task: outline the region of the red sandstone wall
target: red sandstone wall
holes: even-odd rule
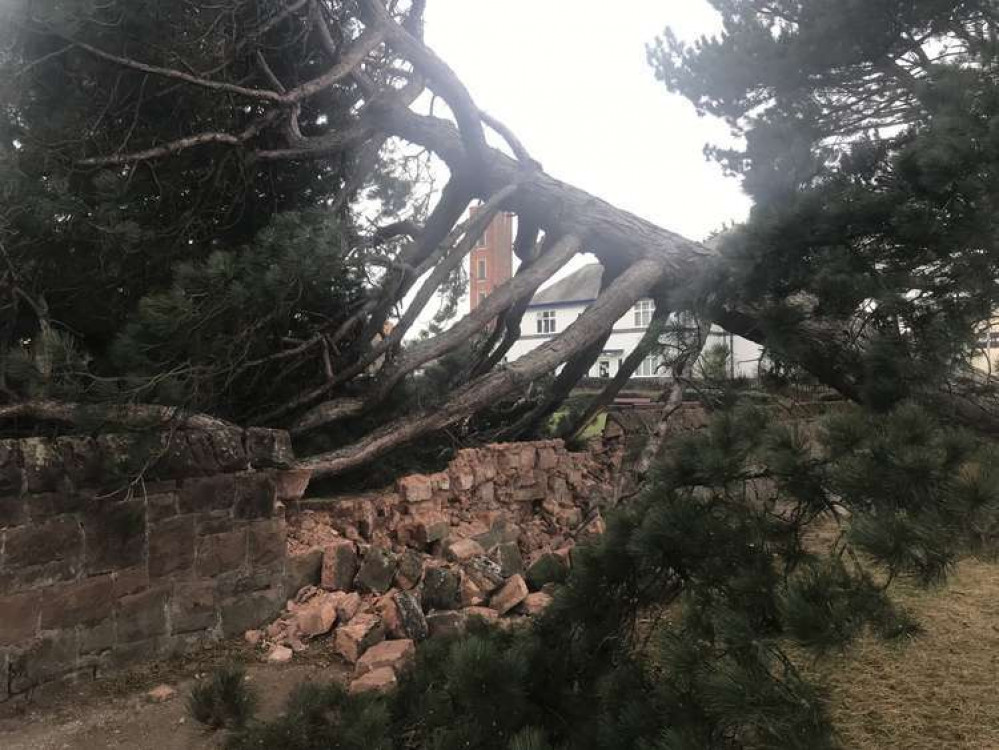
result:
[[[303,490],[302,477],[284,470],[292,460],[288,435],[273,430],[230,431],[42,439],[0,440],[0,701],[29,690],[41,682],[67,677],[90,676],[133,661],[185,651],[207,640],[241,632],[267,620],[283,607],[287,586],[297,589],[298,581],[286,581],[286,541],[285,523],[279,498]],[[142,481],[131,480],[145,466]]]

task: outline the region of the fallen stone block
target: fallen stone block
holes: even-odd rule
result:
[[[463,607],[476,606],[485,602],[485,596],[478,586],[467,574],[462,573],[460,583],[460,602]]]
[[[495,545],[489,552],[489,558],[495,562],[500,566],[500,572],[503,577],[509,577],[518,574],[524,574],[524,566],[519,547],[515,542],[506,542]]]
[[[487,595],[493,592],[503,584],[504,579],[500,565],[485,556],[478,556],[469,560],[463,567],[464,571],[482,592]]]
[[[358,612],[361,606],[362,602],[360,595],[355,592],[334,592],[334,599],[337,612],[337,619],[339,623],[345,624],[351,621]]]
[[[410,590],[416,587],[422,580],[424,571],[424,559],[422,555],[414,550],[406,549],[398,557],[394,583],[397,587],[404,590]]]
[[[491,597],[490,606],[497,611],[501,615],[506,613],[522,602],[530,593],[526,582],[521,575],[515,575],[510,578],[498,592]]]
[[[463,538],[457,539],[448,539],[444,544],[444,551],[445,559],[451,562],[460,563],[466,562],[474,557],[484,555],[485,551],[482,546],[472,539]]]
[[[372,646],[384,640],[384,629],[380,620],[377,615],[362,613],[357,615],[347,624],[337,628],[334,643],[334,651],[351,664],[356,663],[366,650]]]
[[[364,556],[363,561],[354,579],[354,585],[360,592],[383,594],[391,588],[396,569],[396,558],[392,553],[378,546],[371,546]]]
[[[271,649],[266,658],[268,663],[279,664],[290,662],[293,656],[293,652],[292,649],[281,645],[274,645]]]
[[[375,670],[388,667],[397,675],[413,658],[415,654],[415,644],[411,639],[384,641],[371,647],[360,657],[355,667],[355,675],[361,676]]]
[[[424,611],[457,609],[460,605],[460,583],[458,575],[447,568],[436,567],[427,569],[424,576],[423,589],[423,605]]]
[[[355,543],[347,539],[341,539],[324,546],[323,551],[323,560],[321,576],[321,587],[331,591],[349,591],[351,587],[357,572],[357,556]]]
[[[535,592],[529,594],[520,604],[517,609],[520,613],[530,616],[537,616],[543,613],[546,608],[551,604],[553,600],[552,596],[542,592]]]
[[[421,641],[427,638],[429,634],[429,629],[427,621],[420,603],[411,592],[401,591],[393,594],[393,599],[399,619],[401,635],[414,641]]]
[[[431,499],[433,492],[433,487],[429,477],[422,475],[415,475],[402,478],[397,482],[397,490],[402,496],[405,502],[410,503],[425,501]]]
[[[390,667],[384,667],[368,672],[351,682],[348,692],[352,694],[358,694],[368,692],[377,692],[384,693],[396,687],[397,681],[395,672]]]
[[[462,609],[461,612],[467,618],[478,617],[488,621],[493,621],[498,619],[500,615],[496,610],[489,607],[479,606],[470,606]]]
[[[296,610],[295,615],[298,632],[309,638],[314,638],[328,633],[333,627],[337,620],[337,599],[331,595],[315,596]]]

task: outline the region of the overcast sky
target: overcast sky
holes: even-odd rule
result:
[[[646,60],[645,46],[669,24],[682,38],[691,39],[720,27],[716,13],[701,0],[429,0],[426,15],[426,40],[456,70],[480,106],[509,125],[550,174],[688,237],[700,240],[727,221],[744,219],[749,205],[736,180],[725,178],[717,166],[705,161],[702,150],[705,142],[725,141],[729,135],[723,123],[697,116],[687,101],[671,94],[655,78]]]
[[[727,223],[744,219],[750,206],[736,179],[724,177],[720,168],[703,157],[705,143],[729,143],[728,129],[718,120],[698,117],[688,101],[672,94],[656,79],[646,57],[646,46],[669,25],[683,39],[692,40],[720,29],[720,17],[702,0],[429,0],[426,15],[426,41],[462,78],[478,105],[510,126],[548,173],[687,237],[700,241]],[[595,258],[580,255],[548,282],[552,283]],[[413,333],[428,322],[438,306],[432,303],[424,310]],[[461,309],[468,310],[467,295]]]

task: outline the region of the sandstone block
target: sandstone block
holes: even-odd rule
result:
[[[313,585],[320,585],[323,562],[323,552],[321,548],[314,548],[300,554],[288,555],[286,559],[285,581],[284,586],[287,593],[294,593],[306,586]]]
[[[338,621],[342,624],[349,622],[357,615],[361,607],[362,601],[360,595],[355,592],[334,592],[334,599],[336,607]]]
[[[386,692],[394,688],[397,684],[397,680],[395,672],[390,667],[383,667],[368,672],[351,682],[348,692],[352,694],[358,694],[368,692]]]
[[[501,615],[506,613],[525,600],[529,593],[527,583],[521,575],[515,575],[510,578],[498,592],[493,595],[490,601],[490,606],[497,611]]]
[[[196,553],[198,575],[205,577],[212,577],[241,568],[246,561],[247,547],[247,537],[245,528],[226,533],[216,534],[200,537],[197,542]]]
[[[532,502],[545,499],[546,495],[546,489],[544,485],[534,484],[529,486],[521,486],[514,489],[512,499],[516,502],[520,503],[525,502]]]
[[[461,563],[466,562],[474,557],[483,555],[485,552],[479,543],[471,539],[465,538],[452,538],[445,541],[443,546],[445,558],[450,562]]]
[[[322,561],[321,586],[328,590],[338,590],[347,591],[351,589],[357,570],[357,556],[355,543],[347,539],[340,539],[323,546]]]
[[[39,524],[10,529],[6,532],[5,555],[5,565],[6,569],[46,565],[50,565],[57,561],[73,561],[78,559],[82,549],[83,539],[77,520],[68,516],[61,516]]]
[[[500,565],[484,555],[470,559],[463,567],[464,571],[480,590],[487,595],[494,591],[503,584],[504,579]]]
[[[283,607],[285,600],[280,589],[266,589],[260,591],[240,594],[220,602],[222,633],[228,636],[235,635],[256,627],[272,619]]]
[[[538,450],[537,461],[537,468],[543,470],[549,470],[554,469],[557,465],[557,457],[555,449],[550,447],[543,447]]]
[[[287,471],[276,471],[271,474],[275,487],[275,498],[280,502],[289,503],[298,501],[303,497],[311,479],[311,470],[289,470]]]
[[[402,496],[405,502],[409,503],[425,501],[431,499],[433,495],[433,488],[429,477],[422,475],[413,475],[399,479],[397,486],[397,490]]]
[[[362,592],[384,594],[391,587],[396,568],[396,558],[390,551],[377,546],[371,546],[365,555],[359,570],[354,580],[355,587]]]
[[[476,491],[476,497],[479,502],[485,504],[492,504],[495,500],[495,484],[491,481],[486,481],[479,485]]]
[[[143,641],[152,637],[167,634],[167,620],[166,607],[169,597],[169,588],[161,586],[144,592],[124,597],[118,601],[117,625],[118,641],[123,642]]]
[[[245,432],[245,438],[247,458],[250,465],[259,468],[268,468],[273,467],[282,468],[291,466],[295,459],[290,437],[286,431],[255,427],[250,427]]]
[[[471,468],[466,465],[459,465],[450,467],[451,479],[456,490],[464,492],[470,490],[474,486],[475,480],[474,474]]]
[[[508,577],[518,574],[523,574],[524,567],[522,558],[518,544],[514,542],[499,543],[491,549],[488,557],[500,566],[501,576]]]
[[[529,616],[536,616],[541,614],[552,603],[553,598],[547,594],[542,592],[535,592],[528,595],[518,607],[518,611]]]
[[[496,610],[489,607],[479,606],[470,606],[462,609],[461,611],[467,618],[478,617],[487,621],[493,621],[499,619],[499,614]]]
[[[287,548],[285,523],[283,519],[267,519],[251,523],[249,527],[249,562],[251,566],[265,566],[279,561],[285,557]]]
[[[400,632],[404,637],[417,642],[425,639],[429,633],[428,625],[420,603],[411,592],[402,591],[393,593],[393,600],[399,620]]]
[[[523,471],[529,471],[534,469],[537,461],[537,449],[532,445],[525,445],[520,448],[518,463],[519,468]]]
[[[355,616],[348,624],[338,627],[334,643],[334,651],[351,664],[356,663],[364,653],[372,646],[384,640],[384,629],[379,618],[375,615],[362,613]]]
[[[34,637],[38,629],[39,621],[40,597],[38,592],[33,591],[20,594],[0,597],[0,646],[15,645],[22,643]]]
[[[274,645],[271,649],[266,658],[268,663],[277,664],[283,664],[291,661],[293,657],[293,652],[291,648],[281,645]]]
[[[41,630],[54,630],[81,624],[93,623],[110,618],[114,599],[112,577],[108,574],[65,584],[46,589],[42,600],[41,615]]]
[[[332,629],[337,620],[337,598],[328,594],[322,594],[314,597],[298,608],[295,612],[295,616],[298,632],[306,637],[313,638],[326,634]]]
[[[485,602],[485,597],[482,591],[468,575],[463,573],[461,577],[460,588],[460,602],[462,607],[476,606]]]
[[[237,519],[269,518],[273,516],[276,502],[276,490],[274,481],[269,475],[262,473],[245,473],[237,476],[236,487],[236,501],[233,507],[234,515]]]
[[[436,567],[427,569],[424,576],[423,601],[424,611],[457,609],[460,605],[460,583],[458,575],[454,572],[445,568]]]
[[[187,570],[193,567],[195,559],[195,520],[193,516],[187,515],[167,519],[153,526],[149,532],[149,550],[148,567],[150,576],[156,578]]]
[[[235,478],[231,475],[221,475],[217,476],[185,480],[181,485],[178,496],[178,504],[179,512],[183,514],[216,510],[230,510],[235,504],[237,495]]]
[[[394,582],[400,589],[409,590],[415,588],[423,579],[424,565],[423,556],[414,550],[408,549],[400,554],[397,559],[397,565]]]
[[[218,618],[215,606],[215,584],[211,581],[176,583],[170,603],[170,616],[171,630],[173,634],[209,629],[215,626]]]
[[[377,669],[388,668],[397,674],[412,660],[415,654],[415,644],[411,639],[384,641],[369,648],[358,660],[355,667],[355,675],[361,676]]]

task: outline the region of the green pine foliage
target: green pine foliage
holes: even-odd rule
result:
[[[893,639],[918,636],[918,623],[891,599],[891,582],[904,579],[920,586],[940,582],[957,556],[991,552],[999,539],[999,491],[992,448],[964,434],[944,428],[921,409],[905,404],[882,416],[851,407],[814,422],[780,422],[762,410],[739,408],[718,414],[706,430],[678,439],[641,494],[609,515],[606,535],[575,550],[572,573],[545,614],[530,627],[507,631],[475,620],[464,637],[426,641],[395,692],[383,698],[337,698],[336,711],[316,712],[317,724],[294,720],[309,704],[300,697],[286,720],[254,727],[234,740],[234,748],[264,747],[262,737],[280,738],[279,728],[308,723],[308,743],[288,747],[351,747],[325,744],[382,706],[384,723],[370,733],[374,747],[505,750],[528,748],[606,750],[773,748],[808,750],[835,746],[820,687],[802,677],[795,664],[844,649],[862,632]]]
[[[724,118],[741,139],[738,146],[706,149],[727,171],[739,175],[754,204],[749,222],[720,240],[728,261],[704,291],[755,306],[770,347],[781,360],[802,362],[801,325],[817,322],[855,357],[830,366],[854,373],[843,385],[872,407],[883,411],[944,380],[971,358],[980,323],[991,318],[999,302],[999,254],[994,225],[999,158],[996,23],[994,4],[985,0],[856,1],[852,0],[711,0],[723,20],[723,33],[688,45],[668,31],[649,50],[649,59],[665,86],[689,99],[700,111]]]

